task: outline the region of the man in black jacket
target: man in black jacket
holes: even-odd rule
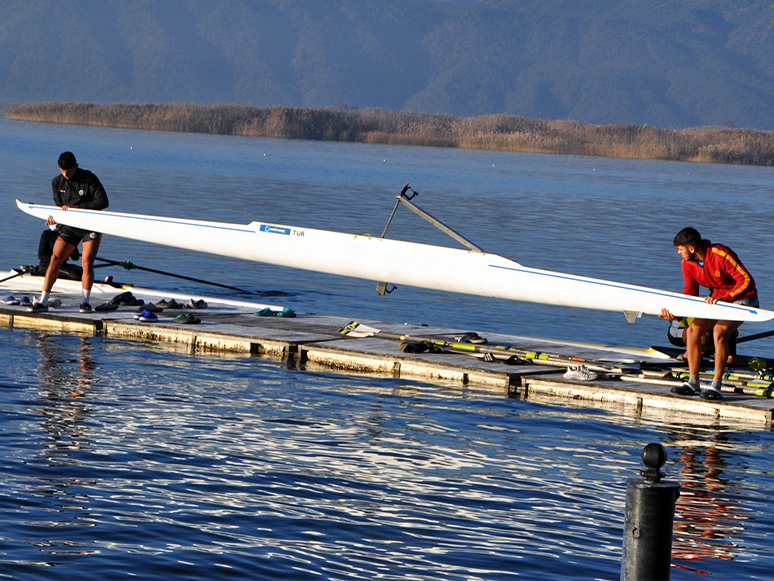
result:
[[[47,311],[50,292],[59,274],[60,267],[71,253],[82,243],[82,251],[81,255],[83,271],[82,280],[83,296],[79,312],[91,312],[90,294],[94,279],[94,263],[101,240],[101,233],[92,232],[67,226],[62,226],[56,239],[44,282],[43,291],[39,300],[28,309],[33,312]],[[74,156],[70,151],[60,154],[58,161],[61,174],[52,179],[53,196],[55,204],[65,211],[70,207],[100,210],[107,208],[109,204],[106,192],[96,175],[87,170],[80,169]],[[52,228],[57,224],[51,215],[45,223]]]

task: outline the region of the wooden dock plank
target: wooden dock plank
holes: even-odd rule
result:
[[[489,362],[477,356],[443,353],[408,354],[399,350],[400,341],[375,337],[355,339],[339,334],[337,330],[350,321],[343,317],[300,314],[297,318],[257,317],[249,306],[240,307],[211,305],[202,310],[168,311],[160,314],[159,322],[151,323],[134,320],[138,307],[122,307],[117,311],[80,314],[77,308],[79,295],[59,294],[65,304],[46,313],[30,313],[19,307],[0,305],[0,325],[17,328],[92,334],[168,343],[174,348],[192,352],[244,353],[283,360],[303,368],[411,379],[428,383],[452,384],[490,389],[530,401],[584,405],[606,409],[616,409],[628,414],[666,414],[703,421],[741,422],[764,427],[771,427],[774,400],[740,394],[729,394],[719,402],[670,394],[668,386],[601,378],[588,383],[563,379],[564,368],[539,365],[507,365],[501,362]],[[622,351],[593,345],[565,343],[542,339],[490,334],[490,340],[509,344],[521,349],[612,360],[632,359],[658,361],[643,350]],[[438,337],[450,340],[470,329],[448,329],[363,321],[388,333]],[[180,312],[189,312],[202,319],[200,325],[185,325],[172,321]],[[149,300],[163,298],[163,292],[155,296],[140,297]]]

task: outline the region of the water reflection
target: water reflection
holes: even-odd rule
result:
[[[47,334],[39,334],[34,340],[39,356],[36,374],[41,383],[33,413],[37,416],[42,435],[40,442],[43,450],[31,458],[30,464],[39,466],[30,481],[30,501],[40,509],[38,517],[25,522],[30,537],[27,541],[54,560],[65,555],[90,555],[100,552],[86,547],[79,539],[80,533],[76,532],[84,527],[94,527],[93,523],[86,522],[89,517],[89,497],[77,492],[83,484],[92,484],[96,481],[90,478],[84,479],[80,468],[85,465],[76,455],[90,448],[93,439],[89,427],[89,416],[91,412],[90,395],[92,385],[97,381],[97,364],[94,359],[91,338],[75,337],[77,343]],[[54,566],[55,562],[36,562],[27,564]]]
[[[70,462],[67,451],[81,450],[88,446],[88,430],[85,422],[90,410],[88,396],[91,385],[97,380],[95,371],[97,366],[92,357],[92,347],[90,339],[86,337],[79,337],[78,349],[73,353],[68,350],[69,344],[53,338],[46,334],[41,334],[35,339],[40,356],[38,368],[38,375],[43,384],[39,396],[41,423],[45,436],[44,445],[47,459],[56,462]]]
[[[0,370],[0,384],[18,370],[35,379],[16,389],[0,390],[8,415],[3,495],[0,500],[0,571],[56,566],[58,578],[94,579],[142,570],[146,578],[218,579],[225,567],[233,579],[474,579],[592,579],[614,579],[619,575],[625,480],[642,468],[638,460],[643,441],[661,440],[673,452],[670,475],[684,486],[675,531],[675,578],[705,569],[725,578],[752,579],[756,568],[767,566],[769,507],[759,500],[769,488],[750,489],[767,481],[768,435],[762,436],[760,450],[727,429],[713,437],[709,431],[618,418],[611,414],[538,405],[458,388],[431,387],[401,380],[304,373],[255,358],[198,356],[170,352],[153,345],[62,335],[25,334],[23,349],[15,332],[7,367]]]
[[[673,546],[673,559],[691,561],[713,559],[732,560],[739,555],[740,546],[734,540],[741,537],[746,528],[746,522],[751,518],[741,504],[735,500],[739,495],[738,486],[730,485],[724,476],[727,466],[725,455],[730,448],[728,434],[719,431],[712,434],[689,430],[674,435],[669,444],[672,449],[677,449],[681,468],[680,473],[674,476],[680,480],[681,494],[676,506]]]

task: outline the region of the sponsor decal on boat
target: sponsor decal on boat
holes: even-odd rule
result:
[[[260,231],[263,232],[278,234],[286,235],[290,235],[292,229],[288,228],[262,224],[260,226]]]

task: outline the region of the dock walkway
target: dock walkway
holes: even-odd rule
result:
[[[338,330],[352,320],[344,317],[302,314],[294,318],[255,316],[262,305],[210,299],[206,308],[194,310],[168,310],[158,314],[158,322],[148,323],[135,320],[139,307],[122,306],[116,311],[81,314],[78,310],[80,295],[71,291],[53,295],[62,300],[62,306],[45,313],[29,313],[24,307],[0,305],[0,325],[7,327],[80,333],[169,343],[192,353],[211,352],[241,353],[268,357],[302,369],[367,374],[441,384],[454,384],[471,388],[497,390],[511,397],[544,403],[567,404],[617,410],[625,414],[704,423],[740,423],[766,429],[771,428],[774,399],[742,393],[725,393],[722,401],[709,401],[671,394],[668,385],[642,382],[607,375],[591,381],[572,381],[564,378],[565,366],[525,364],[510,365],[499,361],[487,361],[479,355],[440,352],[407,353],[400,350],[400,341],[377,337],[353,338],[340,334]],[[489,344],[505,344],[529,351],[545,352],[565,356],[614,361],[628,359],[654,364],[665,361],[645,352],[488,333]],[[471,329],[449,329],[365,321],[360,321],[391,334],[439,338],[451,341]],[[96,305],[126,290],[148,303],[173,298],[179,295],[132,287],[116,288],[95,286],[91,304]],[[197,325],[175,323],[172,318],[187,311],[202,319]],[[13,281],[8,281],[2,291],[4,297]]]

